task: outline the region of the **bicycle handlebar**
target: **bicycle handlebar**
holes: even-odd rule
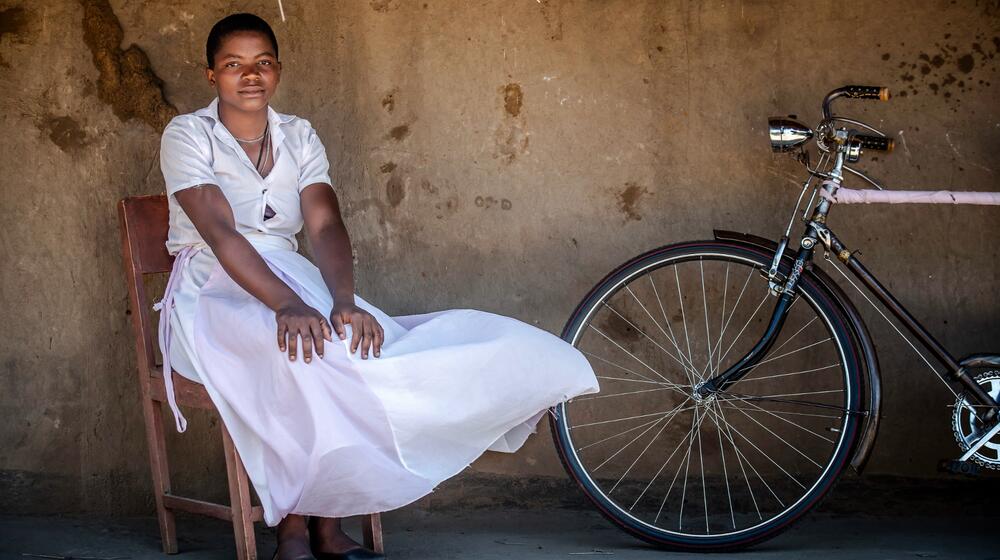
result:
[[[832,101],[840,97],[846,97],[854,99],[867,99],[884,101],[888,101],[890,97],[889,88],[881,86],[871,86],[849,85],[834,90],[827,94],[823,102],[823,111],[825,119],[830,119],[832,115],[830,108]]]
[[[894,140],[889,137],[870,136],[870,135],[855,134],[853,137],[856,141],[860,142],[860,148],[867,150],[873,150],[887,152],[891,152],[894,147]]]
[[[882,101],[887,101],[890,96],[888,87],[878,86],[866,86],[850,85],[839,89],[845,90],[845,96],[856,99],[876,99]]]

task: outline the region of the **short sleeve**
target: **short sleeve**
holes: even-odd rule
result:
[[[207,184],[218,184],[211,161],[211,144],[206,140],[199,142],[197,137],[198,131],[192,129],[187,123],[174,119],[165,129],[161,138],[160,161],[161,170],[165,181],[167,195],[171,196],[176,192],[192,186]]]
[[[321,183],[332,185],[332,181],[329,175],[329,163],[324,146],[315,130],[309,125],[306,141],[304,143],[304,152],[299,170],[298,183],[298,191],[300,192],[306,187],[312,184]]]

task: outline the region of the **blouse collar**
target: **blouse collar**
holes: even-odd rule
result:
[[[194,114],[198,116],[210,118],[214,122],[213,131],[217,138],[225,142],[235,149],[238,147],[235,142],[235,138],[224,125],[219,117],[218,112],[219,98],[216,96],[208,106],[198,110]],[[280,125],[291,121],[295,116],[279,113],[269,106],[267,107],[269,126],[273,145],[277,148],[282,142],[285,137]]]

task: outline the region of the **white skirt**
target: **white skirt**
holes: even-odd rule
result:
[[[170,359],[178,373],[204,384],[232,437],[263,506],[265,523],[274,526],[288,513],[342,517],[396,509],[430,493],[438,484],[461,471],[486,450],[513,452],[522,446],[548,408],[578,395],[599,391],[596,376],[583,354],[557,336],[512,318],[473,309],[455,309],[417,315],[391,317],[356,295],[356,304],[373,315],[386,332],[380,358],[361,359],[360,350],[350,355],[351,326],[347,326],[347,339],[326,342],[325,356],[306,364],[299,355],[294,363],[277,348],[275,313],[231,280],[208,249],[196,253],[177,278],[171,322]],[[260,236],[248,237],[272,270],[308,304],[329,318],[333,300],[317,268],[283,241]]]

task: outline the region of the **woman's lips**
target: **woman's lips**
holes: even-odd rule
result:
[[[236,92],[243,97],[259,97],[264,96],[265,90],[258,88],[253,89],[239,90]]]

